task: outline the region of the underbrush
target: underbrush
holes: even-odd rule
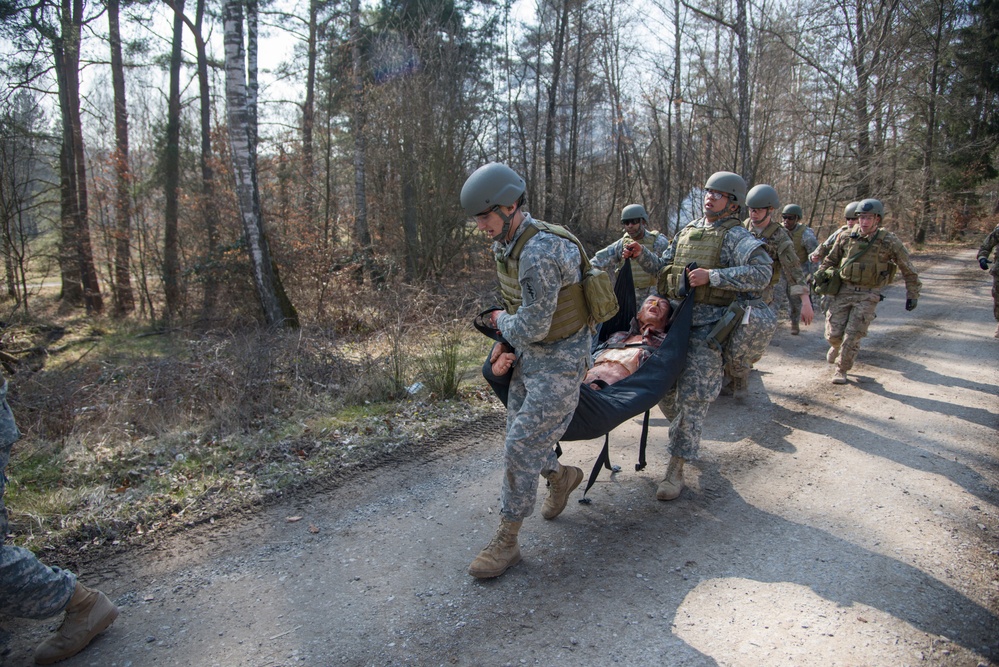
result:
[[[106,321],[82,320],[11,325],[4,331],[7,373],[11,383],[9,401],[24,437],[14,446],[5,501],[10,513],[13,542],[32,549],[81,548],[123,541],[214,517],[390,454],[399,448],[421,443],[459,424],[474,421],[498,408],[477,372],[490,341],[470,331],[469,316],[445,318],[418,295],[409,297],[406,307],[379,307],[368,298],[354,316],[368,320],[370,336],[313,325],[289,332],[257,328],[142,330]]]

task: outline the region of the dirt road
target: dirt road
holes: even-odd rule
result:
[[[819,323],[792,338],[785,324],[751,380],[748,398],[719,400],[712,408],[702,444],[703,459],[688,469],[689,490],[671,504],[654,500],[655,482],[664,475],[663,418],[654,414],[649,468],[634,472],[639,419],[613,432],[612,455],[625,470],[602,478],[589,494],[592,505],[572,503],[556,521],[529,518],[521,534],[524,561],[499,579],[481,583],[465,574],[468,563],[491,536],[497,522],[502,426],[495,420],[424,455],[364,474],[332,491],[292,499],[254,514],[204,527],[157,546],[97,564],[80,575],[108,592],[123,609],[117,624],[66,666],[135,667],[158,665],[249,667],[348,665],[999,665],[999,471],[997,455],[999,339],[994,339],[988,276],[975,267],[971,250],[919,259],[925,292],[914,312],[905,313],[902,286],[890,287],[847,386],[832,386]],[[5,622],[9,642],[3,665],[30,665],[30,650],[56,622]],[[563,460],[589,469],[602,442],[568,443]]]

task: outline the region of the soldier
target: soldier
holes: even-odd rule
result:
[[[813,271],[813,267],[808,256],[817,249],[818,245],[817,237],[811,229],[801,221],[804,213],[798,204],[789,204],[782,210],[782,220],[784,227],[791,239],[802,271],[806,278],[806,286]],[[799,319],[801,315],[801,307],[799,302],[792,298],[792,291],[791,284],[782,276],[785,297],[789,304],[792,335],[799,335]],[[811,294],[809,294],[809,301],[811,304]]]
[[[989,264],[988,257],[999,243],[999,226],[997,226],[985,239],[979,249],[977,255],[978,262],[982,270],[989,270]],[[993,265],[990,272],[993,277],[992,295],[994,303],[994,308],[993,312],[996,320],[999,321],[999,257],[995,257],[992,263]],[[998,323],[994,337],[999,338],[999,325]]]
[[[847,384],[847,371],[852,368],[862,339],[876,316],[875,309],[883,297],[881,290],[893,281],[897,269],[901,270],[906,284],[905,310],[915,310],[920,292],[921,284],[904,245],[893,233],[879,228],[883,215],[883,203],[876,199],[863,199],[857,207],[858,227],[848,234],[841,233],[820,266],[820,271],[836,268],[843,283],[838,293],[832,298],[826,317],[825,336],[830,345],[827,355],[827,361],[838,366],[832,380],[833,384]]]
[[[818,266],[829,252],[839,235],[844,232],[848,232],[856,225],[857,217],[857,209],[860,203],[859,201],[849,203],[845,208],[844,215],[844,225],[835,231],[820,244],[812,253],[809,258],[813,265]]]
[[[616,270],[624,263],[623,250],[625,244],[633,241],[638,242],[658,256],[668,247],[669,242],[666,236],[648,228],[648,214],[641,204],[630,204],[621,210],[621,223],[625,231],[622,237],[596,253],[591,262],[592,266],[606,270]],[[641,304],[649,296],[655,294],[655,276],[646,272],[634,262],[632,268],[636,298],[636,304]]]
[[[7,381],[2,378],[0,389],[0,529],[2,536],[0,543],[0,613],[22,618],[45,619],[53,617],[65,611],[66,615],[59,629],[36,649],[35,664],[49,665],[75,655],[88,645],[93,638],[112,624],[118,615],[118,610],[102,592],[89,589],[79,582],[73,573],[56,567],[49,567],[40,562],[29,550],[5,543],[8,529],[7,514],[3,499],[7,479],[4,473],[9,459],[12,446],[21,436],[7,401]]]
[[[723,372],[723,359],[716,324],[724,321],[731,305],[738,299],[757,299],[770,280],[772,263],[761,242],[740,225],[738,212],[746,197],[746,184],[742,177],[730,172],[717,172],[706,181],[703,206],[704,217],[693,221],[675,237],[660,258],[637,243],[627,244],[625,257],[636,257],[645,270],[659,274],[658,285],[659,292],[671,299],[678,299],[684,273],[695,290],[692,328],[685,367],[675,387],[659,404],[663,414],[670,420],[668,450],[670,457],[665,478],[658,484],[656,498],[665,501],[677,498],[684,487],[683,468],[686,461],[698,458],[702,426],[710,404],[720,394]],[[686,266],[695,261],[698,268],[687,271]]]
[[[733,333],[725,349],[725,358],[728,389],[723,385],[722,393],[743,394],[748,386],[748,377],[750,369],[762,356],[776,329],[777,323],[777,310],[774,303],[775,289],[783,272],[791,286],[792,300],[798,302],[802,320],[807,326],[811,323],[813,316],[808,287],[795,254],[792,241],[782,226],[773,220],[773,213],[779,205],[778,194],[772,186],[760,184],[750,189],[746,199],[750,217],[743,222],[743,226],[764,243],[764,247],[773,262],[773,272],[768,285],[761,293],[761,303],[750,303],[749,316]]]
[[[517,356],[511,376],[508,400],[500,526],[494,538],[471,563],[468,573],[477,578],[496,578],[521,560],[518,536],[523,520],[534,511],[540,474],[548,480],[549,491],[542,508],[542,516],[549,520],[556,518],[566,506],[570,494],[584,477],[581,468],[560,465],[553,448],[568,426],[578,401],[580,383],[589,366],[591,329],[581,283],[583,257],[573,237],[562,228],[535,220],[523,208],[526,196],[526,182],[508,166],[492,162],[477,169],[464,183],[460,196],[462,208],[492,240],[505,311],[495,310],[492,323],[515,348]],[[498,345],[492,354],[498,357]]]

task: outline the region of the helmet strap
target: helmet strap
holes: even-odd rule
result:
[[[513,212],[508,216],[503,213],[502,209],[499,208],[495,211],[499,217],[503,220],[503,226],[500,234],[500,238],[503,242],[507,242],[512,220],[515,216],[519,208],[519,202]]]

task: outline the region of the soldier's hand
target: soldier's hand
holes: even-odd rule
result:
[[[989,266],[989,261],[985,258],[983,257],[978,259],[978,261],[979,265],[982,270],[988,270]]]
[[[917,299],[907,299],[905,305],[906,311],[911,311],[915,309],[917,305]]]
[[[637,258],[642,252],[642,247],[640,243],[632,241],[626,244],[622,252],[622,257],[625,259]]]

